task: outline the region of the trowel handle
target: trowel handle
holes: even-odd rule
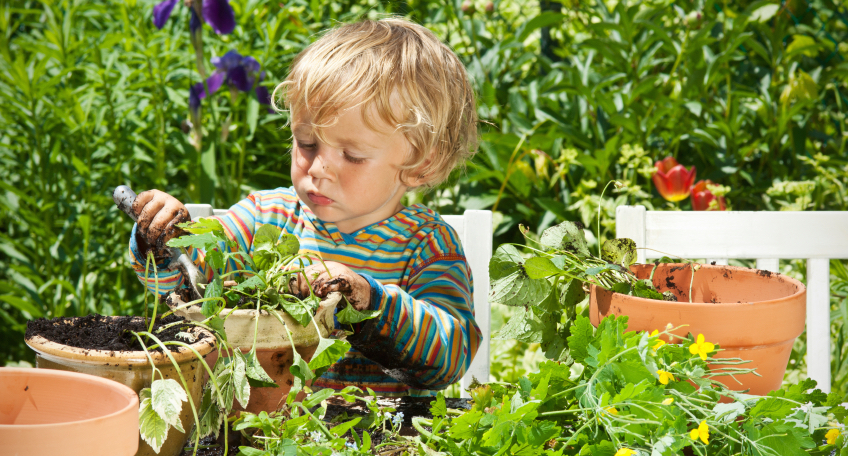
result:
[[[137,195],[129,186],[121,185],[116,187],[113,193],[113,200],[119,209],[129,216],[132,220],[137,222],[137,216],[133,211],[132,207]]]

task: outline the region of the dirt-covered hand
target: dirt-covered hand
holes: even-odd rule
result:
[[[309,284],[317,297],[322,299],[332,292],[338,291],[342,293],[356,310],[366,310],[370,308],[371,286],[367,280],[341,263],[327,261],[322,264],[318,263],[309,266],[301,273],[291,277],[289,287],[293,293],[304,296],[309,294]]]
[[[139,193],[134,202],[132,208],[137,217],[137,224],[136,241],[140,253],[145,256],[151,250],[157,258],[168,256],[166,243],[171,239],[186,234],[182,229],[178,228],[176,224],[190,221],[190,216],[188,210],[179,200],[168,194],[155,189]]]

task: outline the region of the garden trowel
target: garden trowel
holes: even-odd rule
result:
[[[188,280],[190,289],[193,295],[192,299],[201,299],[203,295],[198,287],[198,284],[206,284],[206,279],[183,249],[173,248],[169,248],[172,260],[166,270],[180,270]],[[123,185],[116,187],[113,193],[113,200],[119,209],[129,216],[132,220],[137,221],[137,215],[133,212],[132,207],[137,195],[130,187]]]

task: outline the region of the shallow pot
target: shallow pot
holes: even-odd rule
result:
[[[138,448],[138,399],[136,393],[124,385],[97,377],[77,373],[26,368],[0,368],[0,446],[3,455],[16,456],[132,456]]]
[[[141,389],[150,387],[152,380],[152,369],[144,351],[116,351],[83,349],[52,342],[38,335],[25,340],[27,345],[37,352],[36,367],[83,373],[115,381],[128,387],[137,394]],[[170,352],[178,364],[188,386],[188,392],[198,410],[204,381],[203,367],[192,351],[184,348]],[[138,424],[137,419],[138,407],[136,403],[136,424],[135,433],[138,443],[137,456],[175,456],[182,453],[188,435],[173,428],[169,429],[165,442],[157,453],[145,442],[138,437]],[[166,379],[174,379],[182,385],[176,370],[166,354],[159,352],[150,352],[153,362]],[[190,345],[202,355],[207,355],[215,348],[214,337],[209,331],[194,326],[190,331],[197,336],[204,333],[205,337]],[[180,416],[183,429],[189,431],[195,425],[190,405],[185,401]],[[87,396],[94,402],[100,400],[95,396]]]
[[[674,333],[683,338],[688,333],[703,334],[707,341],[720,345],[722,351],[714,355],[719,358],[740,358],[751,362],[735,367],[754,368],[761,377],[751,374],[734,376],[741,384],[728,377],[717,377],[731,389],[739,391],[749,389],[751,394],[762,395],[780,388],[794,341],[804,331],[806,311],[806,287],[800,282],[784,275],[767,271],[729,266],[702,265],[695,273],[692,285],[692,303],[689,302],[690,281],[692,277],[692,266],[688,264],[658,264],[652,282],[660,292],[671,291],[679,302],[658,301],[619,294],[595,286],[591,287],[589,314],[592,324],[597,326],[601,319],[609,315],[628,315],[628,329],[639,331],[664,330],[669,323],[674,327],[688,324]],[[648,279],[655,265],[633,265],[632,270],[639,279]],[[712,363],[713,368],[724,366]]]
[[[261,366],[279,387],[252,387],[246,411],[257,414],[262,411],[271,412],[279,409],[293,384],[294,378],[289,369],[293,361],[292,341],[288,336],[285,329],[277,318],[266,311],[259,311],[258,326],[256,321],[257,311],[244,309],[223,309],[219,316],[225,320],[224,328],[229,346],[240,349],[244,353],[248,353],[253,345],[256,332],[256,353]],[[331,293],[321,303],[315,316],[316,325],[311,323],[305,327],[300,324],[283,311],[279,312],[291,335],[298,353],[304,360],[309,361],[317,348],[319,341],[319,330],[322,337],[328,337],[334,328],[334,309],[341,299],[341,293]],[[201,312],[200,306],[196,305],[180,308],[186,304],[176,293],[170,295],[166,301],[175,314],[193,321],[201,321],[206,318]],[[210,366],[214,365],[219,353],[215,350],[206,358]],[[235,401],[234,410],[240,410],[239,404]]]

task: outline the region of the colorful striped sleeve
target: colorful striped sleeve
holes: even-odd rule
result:
[[[482,339],[481,333],[473,314],[471,273],[454,231],[442,222],[427,232],[411,265],[411,272],[405,285],[385,285],[364,274],[372,286],[372,308],[382,309],[380,318],[366,321],[348,340],[352,346],[368,358],[380,365],[387,374],[414,388],[425,390],[443,389],[459,380],[468,368]]]

